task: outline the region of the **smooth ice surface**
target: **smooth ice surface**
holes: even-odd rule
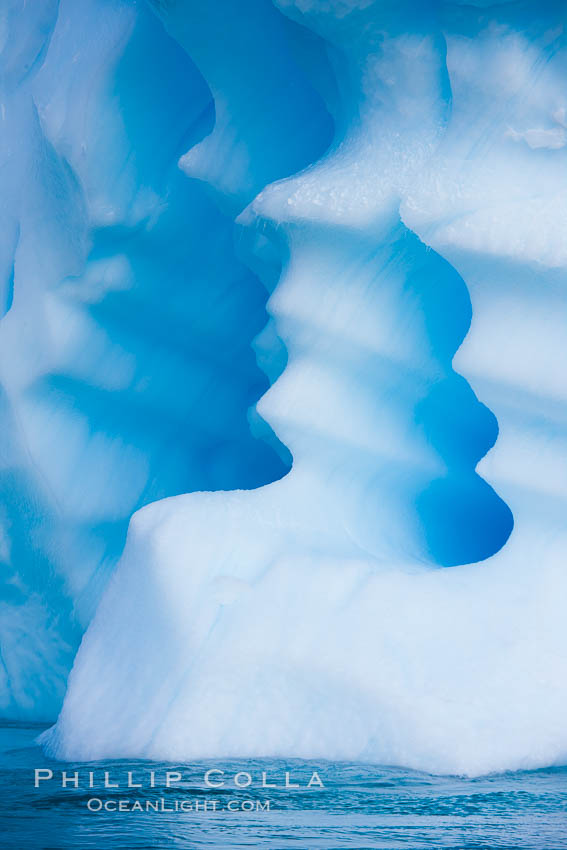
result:
[[[80,646],[58,723],[42,738],[49,753],[65,759],[281,756],[380,761],[436,772],[476,774],[557,764],[567,759],[565,590],[567,466],[565,255],[566,124],[564,12],[557,3],[466,4],[329,0],[249,0],[241,4],[177,0],[151,4],[83,0],[44,6],[19,43],[36,58],[22,79],[6,76],[14,102],[14,127],[35,127],[48,162],[24,182],[21,213],[6,230],[6,314],[0,330],[15,364],[2,379],[14,435],[25,435],[27,504],[38,504],[34,545],[46,560],[28,569],[28,584],[5,620],[8,647],[15,646],[16,616],[31,618],[66,646],[61,662],[46,640],[24,641],[25,660],[12,649],[12,705],[40,706],[32,690],[49,673],[61,683],[80,628],[88,622],[122,543],[121,530],[134,510],[125,549]],[[25,161],[41,162],[31,146],[11,153],[23,176]],[[92,38],[94,18],[108,28],[105,38]],[[39,503],[36,470],[51,498]],[[58,212],[34,219],[39,201]]]

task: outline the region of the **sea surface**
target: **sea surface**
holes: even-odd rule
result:
[[[496,775],[475,779],[434,776],[394,767],[319,761],[249,759],[167,764],[140,760],[120,760],[75,764],[55,762],[46,758],[35,741],[44,726],[6,723],[0,727],[0,846],[9,850],[84,850],[156,850],[160,848],[315,848],[362,850],[377,848],[501,850],[559,850],[567,847],[567,767]],[[212,789],[205,784],[205,773],[210,770],[209,781],[218,785]],[[42,771],[39,786],[35,788],[35,769]],[[68,786],[62,787],[64,770],[67,774]],[[172,774],[166,788],[166,771]]]

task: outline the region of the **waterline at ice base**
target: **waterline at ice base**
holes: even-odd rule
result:
[[[567,292],[567,118],[565,8],[558,2],[384,2],[380,0],[154,0],[38,0],[33,4],[9,0],[2,16],[2,188],[12,216],[0,243],[6,312],[0,323],[3,450],[3,613],[0,703],[5,716],[57,721],[40,739],[48,756],[73,761],[120,758],[172,761],[266,757],[362,761],[467,777],[567,763]]]

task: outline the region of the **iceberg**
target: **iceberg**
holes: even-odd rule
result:
[[[160,759],[275,756],[373,761],[434,772],[472,775],[566,763],[567,629],[564,618],[567,490],[565,254],[567,111],[559,4],[391,2],[380,0],[248,0],[242,4],[163,0],[149,4],[45,2],[21,43],[34,52],[33,72],[15,84],[16,121],[32,121],[50,160],[20,193],[26,203],[61,204],[44,225],[23,211],[6,230],[7,307],[0,331],[18,366],[1,375],[14,438],[10,464],[36,506],[33,556],[5,617],[8,649],[24,615],[54,637],[28,640],[13,666],[23,696],[9,703],[32,713],[41,676],[56,680],[50,706],[57,705],[73,650],[82,636],[57,722],[41,739],[49,755],[70,761],[125,757]],[[100,14],[109,32],[93,40],[89,21]],[[38,152],[14,150],[15,163]]]

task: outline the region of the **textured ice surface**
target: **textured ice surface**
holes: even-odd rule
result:
[[[256,363],[250,342],[266,324],[266,290],[258,278],[236,255],[232,221],[201,184],[190,180],[177,168],[180,155],[209,131],[215,116],[210,92],[195,66],[145,4],[91,0],[25,3],[13,0],[0,9],[2,56],[0,162],[2,221],[0,241],[0,418],[3,438],[0,476],[2,557],[0,711],[15,716],[52,717],[58,711],[75,649],[123,546],[129,517],[142,503],[186,491],[256,486],[279,477],[289,468],[289,452],[274,439],[277,451],[251,435],[247,411],[269,385]],[[328,143],[331,122],[319,96],[320,110],[328,119],[316,124],[317,139],[304,130],[305,163]],[[301,166],[300,141],[291,160],[284,149],[264,169],[269,180]]]
[[[22,209],[5,232],[7,314],[0,329],[15,366],[3,368],[7,416],[17,417],[10,457],[27,487],[24,504],[37,504],[33,537],[21,522],[28,548],[14,564],[22,600],[7,610],[6,641],[14,647],[16,616],[36,623],[37,646],[28,638],[7,677],[23,690],[10,704],[32,706],[40,675],[61,682],[80,626],[86,624],[121,546],[124,523],[141,504],[130,523],[126,548],[82,641],[58,723],[44,739],[50,753],[65,758],[277,755],[375,760],[442,772],[474,773],[552,764],[567,758],[565,582],[566,437],[565,170],[564,13],[557,3],[465,4],[325,0],[153,3],[159,17],[140,4],[85,0],[49,5],[20,42],[38,57],[25,79],[11,82],[16,120],[36,127],[50,167],[31,146],[16,149],[4,179],[23,181]],[[59,212],[33,218],[39,202]],[[108,30],[94,38],[94,18]],[[8,522],[6,546],[17,537]]]

